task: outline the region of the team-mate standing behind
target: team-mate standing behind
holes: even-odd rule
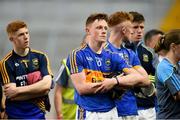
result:
[[[2,76],[2,82],[4,86],[4,90],[6,97],[6,114],[8,115],[8,119],[45,119],[45,112],[46,110],[50,110],[50,105],[48,96],[47,96],[51,86],[52,82],[52,74],[50,68],[49,60],[45,54],[39,51],[34,50],[29,48],[30,39],[29,32],[26,23],[22,21],[11,21],[7,26],[7,33],[10,41],[12,42],[13,46],[13,50],[6,55],[2,60],[0,65],[0,69]]]
[[[78,113],[78,119],[84,118],[89,119],[117,119],[118,115],[117,114],[117,110],[115,107],[114,101],[112,100],[111,95],[108,91],[114,87],[115,85],[120,86],[132,87],[134,85],[144,83],[145,80],[147,85],[151,83],[147,79],[148,77],[143,76],[135,70],[127,65],[124,59],[123,59],[117,54],[110,52],[104,50],[103,48],[106,41],[108,27],[107,23],[108,19],[108,15],[101,13],[92,14],[87,18],[86,23],[86,34],[88,37],[88,44],[74,50],[73,50],[68,59],[67,64],[69,69],[70,69],[72,81],[75,87],[75,101],[78,105],[79,108]],[[112,72],[124,72],[125,76],[118,76],[114,78],[106,78],[114,73]],[[134,76],[136,76],[134,80]]]
[[[119,54],[121,57],[125,59],[127,63],[143,75],[145,76],[149,76],[148,75],[144,69],[145,68],[141,67],[139,59],[137,55],[130,49],[125,48],[123,45],[123,40],[126,39],[131,39],[132,29],[132,24],[131,22],[133,18],[132,17],[129,13],[125,12],[116,12],[111,15],[110,15],[108,24],[110,28],[110,36],[106,45],[105,48],[106,49]],[[136,100],[134,93],[135,92],[131,89],[124,93],[120,99],[115,99],[115,102],[117,107],[119,119],[125,120],[129,120],[129,119],[133,120],[137,120],[138,118],[138,112]],[[143,84],[139,85],[141,86],[145,85]]]
[[[157,88],[157,92],[158,104],[159,110],[157,114],[157,119],[179,119],[180,117],[180,81],[179,83],[180,77],[180,62],[179,64],[180,58],[180,29],[175,29],[177,30],[172,30],[164,35],[166,36],[162,38],[159,42],[155,48],[155,49],[157,52],[163,49],[167,52],[164,59],[159,63],[157,67],[156,74],[157,84],[156,82]]]
[[[155,68],[156,68],[159,62],[158,54],[155,53],[154,48],[156,44],[157,44],[160,39],[164,34],[162,31],[155,29],[151,29],[153,30],[149,30],[145,35],[144,38],[144,42],[145,46],[143,46],[147,49],[148,53],[148,57],[146,57],[152,61],[149,62],[150,64],[151,65],[147,64],[156,70]],[[153,84],[155,87],[155,78],[154,74],[150,74],[149,77],[150,77]],[[155,109],[157,113],[158,110],[157,101],[157,97],[155,97]],[[146,64],[145,61],[144,64]]]
[[[70,78],[70,72],[66,64],[66,59],[63,59],[61,62],[61,66],[59,70],[58,75],[55,79],[58,79],[56,80],[55,80],[57,84],[56,86],[54,99],[54,103],[56,110],[57,115],[57,119],[75,119],[76,111],[77,106],[74,101],[74,87]]]
[[[127,48],[130,48],[134,50],[137,54],[140,60],[141,64],[148,74],[150,79],[150,80],[154,80],[155,70],[155,69],[152,63],[153,63],[153,58],[149,58],[149,54],[151,54],[151,53],[144,44],[142,39],[144,35],[144,28],[145,20],[143,15],[137,12],[129,12],[133,17],[132,26],[133,24],[133,32],[130,47],[126,45]],[[137,94],[136,93],[137,97],[136,96],[137,100],[138,110],[139,119],[142,120],[140,119],[144,120],[144,119],[148,120],[152,119],[152,120],[156,119],[155,104],[155,94],[151,96],[147,96],[143,95],[140,89],[135,89]]]
[[[66,61],[68,60],[64,59],[61,62],[61,66],[56,77],[54,78],[57,84],[56,83],[56,87],[54,97],[54,103],[56,111],[57,117],[57,119],[75,119],[77,106],[74,101],[74,87],[72,83],[72,81],[70,77],[70,72],[67,66]],[[82,46],[87,43],[88,39],[86,35],[85,35],[81,44]]]
[[[153,30],[149,30],[148,33],[147,31],[144,37],[144,43],[146,47],[149,51],[150,52],[152,52],[148,54],[148,58],[154,59],[152,61],[152,63],[153,67],[156,68],[158,63],[159,63],[158,56],[159,55],[155,53],[154,48],[156,44],[157,44],[160,39],[164,34],[163,32],[157,29],[151,29]],[[152,77],[154,77],[153,75]]]

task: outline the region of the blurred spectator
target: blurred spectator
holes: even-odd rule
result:
[[[160,40],[155,48],[156,52],[157,52],[163,49],[167,52],[164,59],[158,64],[156,72],[157,86],[157,92],[158,104],[159,110],[157,114],[157,119],[179,119],[180,117],[180,101],[179,103],[180,97],[180,81],[179,83],[180,77],[180,63],[179,65],[180,57],[180,29],[175,29],[177,30],[172,30],[169,32]]]

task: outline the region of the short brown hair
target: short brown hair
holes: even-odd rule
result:
[[[133,22],[141,23],[146,21],[145,20],[144,16],[140,13],[134,11],[130,11],[132,12],[129,12],[133,17],[132,23]]]
[[[10,35],[16,32],[21,28],[22,28],[26,27],[27,29],[27,26],[25,22],[18,20],[14,21],[13,21],[8,24],[6,28],[6,30],[8,34],[9,35]]]
[[[87,26],[95,21],[96,19],[101,20],[106,20],[104,21],[108,22],[108,15],[104,13],[93,13],[95,14],[91,14],[87,19],[86,22],[86,26]]]
[[[132,15],[131,16],[128,12],[124,12],[122,11],[120,12],[116,12],[111,15],[110,15],[108,23],[109,27],[112,27],[119,24],[120,23],[121,23],[127,20],[132,21],[133,18]]]

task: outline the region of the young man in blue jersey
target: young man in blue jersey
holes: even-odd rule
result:
[[[45,111],[50,109],[50,105],[48,95],[52,82],[52,74],[50,68],[49,60],[45,54],[39,51],[34,50],[29,48],[30,38],[28,28],[25,22],[17,20],[18,21],[13,21],[8,24],[7,27],[7,32],[9,39],[12,43],[13,47],[13,50],[4,57],[1,61],[0,67],[0,71],[2,75],[2,82],[4,86],[4,91],[6,98],[6,106],[5,111],[8,116],[8,119],[45,119]]]
[[[144,84],[149,85],[150,83],[147,76],[143,76],[135,70],[125,63],[127,62],[117,54],[103,49],[104,45],[106,42],[107,33],[108,29],[108,16],[103,13],[95,13],[97,14],[92,14],[87,18],[86,23],[86,34],[88,37],[88,44],[76,49],[72,51],[68,59],[67,64],[71,73],[71,78],[73,83],[75,87],[75,102],[78,104],[79,108],[77,115],[77,119],[117,119],[118,117],[114,102],[110,90],[115,86],[120,87],[131,87],[137,84]],[[120,75],[112,78],[112,74],[115,72],[124,73],[125,76]]]
[[[128,12],[124,12],[123,11],[119,12],[116,12],[111,15],[110,15],[108,24],[110,28],[110,35],[107,43],[105,47],[105,49],[106,49],[119,54],[120,56],[126,60],[126,62],[140,73],[145,76],[147,76],[147,74],[143,67],[140,64],[140,62],[138,56],[130,49],[125,48],[123,44],[123,40],[127,39],[131,39],[131,34],[133,34],[132,28],[132,24],[131,22],[133,18],[132,17]],[[137,120],[138,118],[138,112],[136,100],[134,93],[134,92],[131,88],[124,93],[120,99],[115,99],[116,107],[117,105],[118,115],[119,119],[125,120],[129,120],[129,119],[133,120]],[[142,84],[138,86],[143,86],[147,84]]]
[[[148,74],[150,79],[150,80],[154,81],[155,69],[152,63],[153,63],[152,58],[150,58],[149,54],[151,53],[144,44],[142,38],[143,40],[144,33],[145,19],[143,15],[137,12],[129,12],[133,17],[132,23],[133,27],[133,32],[131,40],[132,44],[131,42],[130,48],[134,50],[137,54],[141,63],[141,64]],[[155,94],[151,96],[147,96],[143,95],[140,89],[136,89],[137,96],[136,99],[137,99],[138,111],[139,119],[142,120],[153,120],[156,118],[155,103]],[[125,46],[128,47],[129,49],[129,46]]]

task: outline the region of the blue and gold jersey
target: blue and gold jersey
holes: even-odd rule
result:
[[[115,103],[117,107],[118,112],[118,116],[123,116],[136,115],[138,114],[137,111],[138,110],[137,107],[136,99],[133,91],[131,90],[127,90],[129,91],[126,91],[123,95],[121,99],[117,99],[116,98]],[[107,50],[108,50],[115,53],[120,54],[118,55],[125,59],[127,63],[127,64],[133,67],[137,67],[140,66],[140,62],[138,57],[132,50],[125,48],[122,46],[119,48],[114,47],[109,41],[108,41],[104,48]]]
[[[88,83],[92,83],[99,82],[103,81],[105,77],[109,77],[114,72],[121,72],[127,68],[129,68],[129,67],[123,59],[117,54],[107,51],[103,50],[100,55],[92,51],[90,47],[87,45],[85,45],[80,48],[73,50],[68,59],[67,64],[72,75],[73,74],[82,72],[85,72],[86,77],[85,81]],[[77,91],[75,93],[75,102],[84,109],[89,111],[96,112],[106,112],[110,110],[115,106],[114,102],[110,96],[111,96],[110,93],[101,93],[86,95],[79,95]]]
[[[25,56],[22,56],[24,57],[18,55],[13,51],[12,51],[6,56],[1,60],[0,69],[2,76],[2,84],[15,83],[17,87],[24,86],[28,85],[27,78],[29,73],[32,73],[36,71],[40,71],[42,77],[46,76],[47,75],[52,75],[52,73],[50,69],[49,61],[46,55],[43,53],[39,51],[29,49],[29,53]],[[40,98],[35,98],[31,100],[21,101],[12,101],[9,99],[6,100],[6,113],[12,117],[15,118],[41,118],[38,116],[42,116],[41,113],[44,114],[45,110],[46,103],[45,103],[47,99],[46,99],[43,97],[38,97]]]

